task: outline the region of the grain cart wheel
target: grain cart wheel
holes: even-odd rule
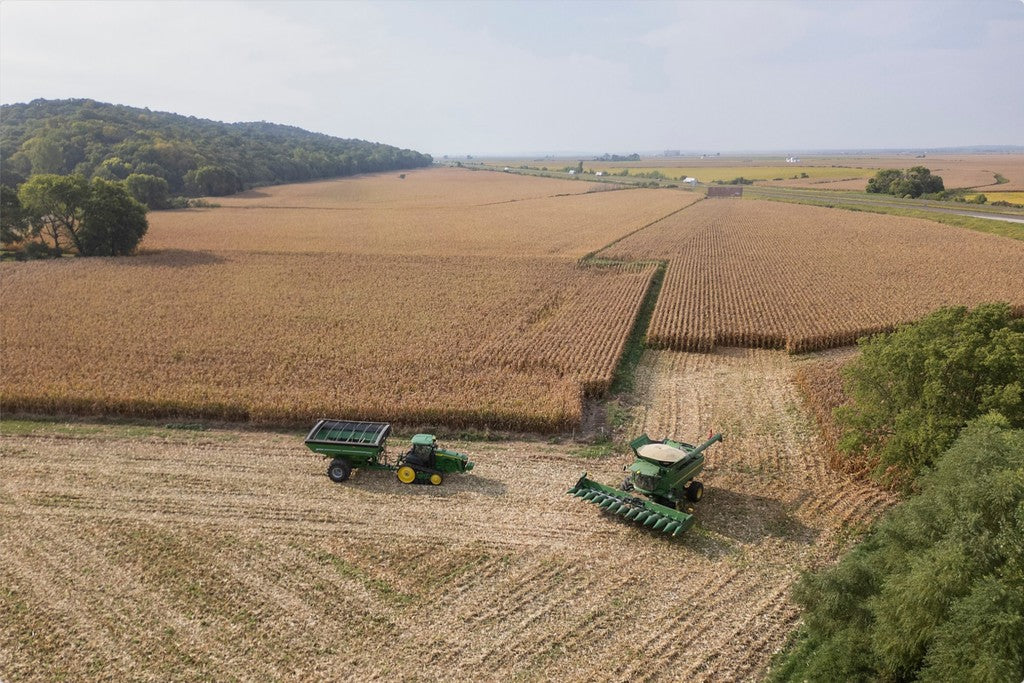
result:
[[[413,468],[409,466],[402,466],[397,471],[397,477],[402,483],[410,484],[416,479],[416,474]]]
[[[342,459],[335,459],[329,464],[327,475],[333,482],[338,483],[343,482],[349,478],[352,469],[349,463]]]
[[[442,482],[442,477],[439,473],[434,473],[430,475],[429,481],[433,485],[440,485]]]
[[[697,502],[701,500],[703,496],[703,484],[697,481],[693,481],[685,488],[686,496],[691,502]]]

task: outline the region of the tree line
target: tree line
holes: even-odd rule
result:
[[[219,196],[233,193],[248,187],[428,166],[433,158],[415,151],[356,139],[342,139],[289,126],[262,122],[226,123],[120,105],[106,104],[86,99],[36,100],[29,103],[0,106],[0,183],[15,188],[34,174],[78,175],[110,181],[129,181],[159,196],[165,182],[167,196]]]
[[[1024,677],[1024,323],[1006,304],[989,304],[972,309],[943,309],[910,326],[862,341],[860,357],[847,368],[845,382],[850,402],[836,413],[845,434],[840,446],[848,458],[867,459],[877,477],[912,494],[882,518],[874,530],[833,568],[804,576],[794,589],[794,599],[806,609],[796,639],[768,677],[776,681],[902,681],[925,680],[1016,681]]]
[[[146,210],[182,207],[198,202],[187,197],[228,195],[253,186],[427,166],[433,162],[429,155],[378,143],[332,137],[289,126],[260,122],[230,124],[83,99],[38,101],[0,106],[0,239],[5,247],[17,247],[21,258],[75,253],[81,256],[131,254],[147,230]]]

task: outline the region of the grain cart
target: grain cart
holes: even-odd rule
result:
[[[306,438],[305,443],[309,449],[327,458],[332,458],[327,472],[330,479],[335,482],[342,482],[348,479],[352,469],[357,468],[395,471],[401,483],[428,483],[439,486],[442,482],[444,473],[470,471],[474,465],[465,454],[437,447],[436,438],[429,434],[417,434],[412,439],[410,448],[394,463],[389,463],[386,454],[386,442],[391,430],[390,423],[334,420],[323,419],[317,422]]]
[[[602,508],[653,529],[676,536],[690,528],[695,520],[687,511],[688,503],[695,503],[703,497],[703,484],[693,479],[703,470],[705,460],[703,452],[713,444],[723,439],[722,434],[716,434],[699,446],[668,439],[654,441],[645,434],[629,443],[637,459],[626,468],[628,473],[621,490],[589,480],[586,472],[567,493],[596,504]]]

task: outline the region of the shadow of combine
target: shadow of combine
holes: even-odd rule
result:
[[[774,498],[709,486],[703,499],[697,507],[697,514],[704,529],[714,534],[744,543],[755,543],[767,537],[771,537],[804,545],[810,545],[814,543],[820,532],[797,519],[793,511],[797,508]]]

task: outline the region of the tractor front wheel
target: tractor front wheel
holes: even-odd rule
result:
[[[342,459],[333,459],[328,469],[327,475],[333,482],[338,483],[343,482],[349,478],[352,469],[350,464],[346,461]]]
[[[397,477],[399,481],[406,484],[410,484],[415,481],[416,475],[415,470],[411,467],[406,465],[401,467],[397,470]]]
[[[703,483],[696,481],[692,481],[685,489],[686,495],[689,500],[695,503],[701,500],[703,496]]]
[[[441,484],[443,479],[440,473],[434,473],[430,475],[429,480],[431,484],[436,486]]]

